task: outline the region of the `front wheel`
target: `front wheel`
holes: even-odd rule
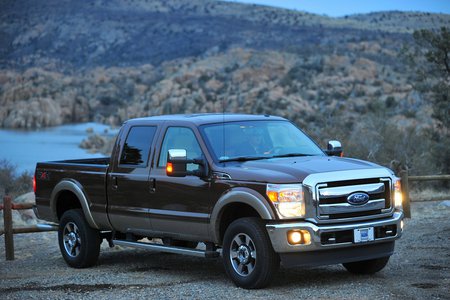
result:
[[[61,218],[58,233],[58,237],[60,250],[64,259],[69,266],[76,268],[85,268],[94,265],[98,259],[100,249],[101,239],[98,231],[90,227],[83,214],[82,210],[78,209],[73,209],[65,212]]]
[[[223,257],[225,269],[228,275],[237,286],[249,289],[255,289],[262,288],[268,285],[279,267],[279,256],[274,252],[264,224],[259,218],[241,218],[231,223],[225,233],[223,244]]]
[[[343,265],[347,270],[348,271],[354,274],[373,274],[380,271],[381,270],[386,266],[388,262],[390,257],[388,256],[376,259],[362,261],[347,263],[343,263]]]

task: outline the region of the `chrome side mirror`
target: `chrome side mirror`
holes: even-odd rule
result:
[[[169,160],[181,160],[179,159],[185,160],[187,157],[187,151],[184,149],[170,149],[169,151],[168,149],[168,154]]]
[[[174,177],[185,177],[187,174],[187,151],[184,149],[169,149],[168,152],[166,167],[166,175]]]
[[[192,159],[187,159],[187,151],[184,149],[169,149],[168,152],[166,167],[166,175],[173,177],[184,177],[188,175],[198,176],[203,178],[208,176],[209,172],[208,164],[205,157],[202,155],[201,157]],[[200,166],[198,170],[190,171],[187,170],[187,164],[196,164]]]
[[[330,156],[337,156],[342,157],[343,155],[343,151],[342,146],[340,142],[336,140],[330,140],[328,143],[327,148],[328,149],[324,151]]]

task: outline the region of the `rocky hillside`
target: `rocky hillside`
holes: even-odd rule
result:
[[[93,120],[117,125],[129,118],[150,115],[203,112],[241,112],[262,114],[267,113],[283,115],[303,125],[316,123],[322,127],[325,116],[341,115],[347,119],[346,126],[351,126],[361,115],[377,109],[380,105],[390,109],[396,120],[405,124],[418,123],[422,126],[429,126],[430,122],[423,97],[416,92],[402,72],[389,64],[366,58],[359,53],[377,53],[382,49],[378,43],[348,43],[348,54],[311,54],[307,56],[292,53],[235,48],[223,52],[211,53],[203,57],[192,57],[166,62],[157,68],[152,66],[95,68],[80,74],[67,74],[35,68],[29,68],[23,72],[10,70],[0,75],[0,82],[2,86],[2,107],[0,111],[0,120],[5,128],[32,128]],[[397,59],[396,54],[386,51],[384,60],[393,62]]]
[[[82,70],[100,66],[107,67],[139,66],[143,64],[159,65],[164,62],[178,58],[203,55],[209,51],[223,51],[233,47],[294,52],[338,51],[345,50],[348,42],[371,41],[384,42],[383,48],[396,48],[399,41],[406,40],[414,29],[450,26],[450,15],[393,12],[332,18],[296,11],[260,6],[209,0],[122,0],[104,1],[100,0],[70,1],[51,0],[47,1],[0,1],[0,66],[18,68],[39,67],[66,72]]]
[[[33,128],[93,120],[119,126],[127,118],[171,113],[222,112],[268,113],[284,116],[294,121],[323,143],[327,138],[338,137],[352,147],[350,152],[356,156],[386,163],[394,157],[412,164],[411,157],[423,156],[427,146],[419,144],[405,152],[408,143],[423,140],[425,132],[436,124],[431,115],[430,95],[416,91],[415,71],[403,61],[400,51],[404,44],[412,44],[412,31],[422,28],[434,29],[450,25],[450,15],[390,12],[332,18],[291,10],[210,0],[128,1],[19,1],[0,1],[0,126],[6,128]],[[365,136],[365,144],[359,141]]]

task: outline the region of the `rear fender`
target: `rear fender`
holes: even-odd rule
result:
[[[91,213],[88,200],[85,192],[80,183],[72,179],[64,179],[58,183],[53,190],[51,196],[50,201],[50,205],[55,219],[57,219],[57,204],[58,198],[61,192],[65,191],[69,191],[73,193],[78,199],[82,208],[85,217],[88,223],[92,228],[99,229],[99,228],[95,222]]]

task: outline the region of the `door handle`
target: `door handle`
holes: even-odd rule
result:
[[[117,190],[118,188],[118,180],[116,176],[113,176],[112,179],[113,182],[112,187],[113,190]]]
[[[156,191],[156,179],[154,178],[150,178],[149,181],[150,185],[149,188],[149,192],[151,193],[155,193]]]

